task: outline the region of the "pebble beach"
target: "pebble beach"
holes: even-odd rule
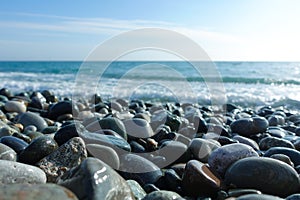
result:
[[[282,199],[291,200],[300,199],[300,113],[282,106],[264,106],[250,107],[240,106],[229,102],[216,107],[194,103],[162,102],[164,103],[146,101],[139,99],[130,100],[118,98],[107,101],[98,94],[94,94],[75,101],[68,97],[60,96],[49,90],[12,92],[9,88],[1,88],[0,93],[0,200],[26,199],[42,199],[99,200],[103,199],[154,200],[184,199],[189,200],[251,200],[255,199],[270,200]]]

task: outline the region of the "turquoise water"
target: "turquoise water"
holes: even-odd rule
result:
[[[268,104],[282,105],[284,104],[291,107],[300,107],[300,63],[292,62],[217,62],[207,64],[207,69],[215,65],[217,73],[206,73],[205,63],[203,63],[204,69],[199,73],[194,66],[186,62],[132,62],[125,61],[121,62],[116,62],[106,65],[107,63],[92,62],[88,63],[76,62],[0,62],[0,87],[6,87],[10,89],[14,92],[38,90],[39,91],[47,89],[54,91],[57,95],[70,96],[75,92],[87,95],[96,92],[100,93],[104,97],[110,98],[115,97],[131,98],[158,99],[190,101],[191,96],[201,103],[206,104],[211,103],[212,93],[208,82],[222,81],[218,87],[223,87],[225,92],[225,100],[231,102],[243,105],[263,105]],[[84,83],[78,84],[77,78],[79,73],[84,73]]]

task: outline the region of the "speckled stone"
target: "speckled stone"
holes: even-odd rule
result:
[[[265,158],[252,157],[248,158],[245,158],[238,161],[231,165],[227,171],[225,177],[225,181],[227,185],[233,185],[239,188],[257,189],[264,193],[282,197],[285,197],[299,191],[300,187],[299,175],[297,173],[292,167],[285,163],[271,158]]]
[[[119,157],[115,150],[107,146],[96,144],[87,144],[86,147],[88,151],[93,157],[97,158],[105,163],[114,169],[119,169],[120,164]]]
[[[220,188],[221,181],[211,172],[207,166],[200,162],[196,160],[190,160],[186,165],[182,180],[182,186],[185,192],[190,196],[212,195],[215,195]]]
[[[225,172],[226,172],[227,168],[235,162],[243,158],[250,157],[258,157],[258,153],[251,147],[248,145],[237,143],[235,144],[231,144],[223,146],[217,149],[212,152],[208,159],[208,163],[210,167],[216,171],[220,176],[224,176]]]
[[[199,138],[194,138],[191,142],[189,146],[189,150],[190,150],[193,156],[193,158],[202,162],[206,163],[208,162],[208,158],[213,150],[214,150],[222,146],[218,143],[220,142],[205,139]]]
[[[26,112],[21,114],[20,113],[17,117],[16,115],[16,121],[17,123],[21,123],[24,127],[31,125],[34,125],[37,129],[39,132],[48,126],[46,122],[42,117],[35,113],[31,112]]]
[[[237,133],[240,135],[245,136],[249,136],[254,135],[260,133],[262,133],[266,131],[269,125],[267,120],[265,118],[261,117],[255,117],[251,118],[245,118],[239,119],[233,122],[230,126],[233,133]]]
[[[144,190],[136,181],[132,180],[128,180],[126,181],[130,188],[136,200],[140,200],[146,196],[146,192]]]
[[[30,185],[26,184],[12,184],[8,185],[1,185],[0,188],[0,195],[2,200],[48,200],[52,199],[61,200],[78,200],[78,199],[74,194],[74,193],[67,189],[61,186],[54,184],[34,184]]]
[[[78,166],[71,169],[58,179],[57,183],[69,189],[74,192],[79,199],[94,200],[109,200],[114,199],[119,200],[135,200],[130,189],[125,180],[121,177],[111,168],[103,162],[98,159],[94,158],[87,158]]]
[[[150,193],[145,196],[142,200],[184,200],[180,195],[174,192],[170,191],[161,190],[159,191],[155,191]]]
[[[56,182],[57,177],[59,176],[69,169],[78,166],[83,160],[87,158],[87,153],[84,141],[80,138],[79,137],[75,137],[71,139],[68,142],[61,146],[55,151],[38,162],[36,165],[40,168],[46,173],[47,177],[47,182]]]
[[[13,100],[9,101],[6,102],[4,107],[7,112],[13,112],[22,113],[26,112],[26,106],[23,102],[15,101],[11,101]]]
[[[16,153],[13,149],[8,146],[4,144],[0,143],[0,160],[3,160],[16,161],[17,154]]]
[[[46,176],[44,172],[40,169],[34,166],[29,165],[7,160],[0,160],[0,184],[25,183],[31,184],[42,183],[46,183]]]

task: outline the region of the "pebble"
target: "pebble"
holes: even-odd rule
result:
[[[93,157],[97,158],[102,161],[108,165],[112,168],[118,170],[120,166],[120,162],[119,157],[115,150],[114,149],[107,146],[96,144],[87,144],[86,147],[88,151]]]
[[[111,168],[103,162],[98,159],[94,158],[87,158],[78,166],[73,168],[68,171],[58,179],[57,183],[60,185],[65,187],[72,191],[79,199],[98,200],[103,199],[115,199],[134,200],[134,197],[128,185],[124,179],[116,172]]]
[[[233,133],[236,133],[243,136],[249,136],[254,135],[260,133],[262,133],[266,131],[269,125],[267,120],[265,118],[261,117],[254,117],[252,118],[245,118],[239,119],[233,122],[230,126]]]
[[[238,188],[242,188],[255,189],[259,190],[264,193],[277,196],[285,197],[291,194],[298,192],[300,187],[299,175],[297,173],[292,167],[283,162],[269,158],[265,158],[251,157],[249,158],[245,158],[238,161],[231,165],[227,171],[226,170],[225,181],[227,185],[232,185]]]
[[[57,120],[58,117],[65,114],[71,114],[76,117],[79,113],[79,110],[76,104],[74,104],[70,101],[62,101],[57,103],[56,103],[50,106],[49,112],[48,114],[48,118],[53,120]]]
[[[10,147],[11,148],[18,154],[25,149],[28,145],[28,143],[27,143],[21,139],[18,138],[13,136],[5,136],[0,138],[0,143],[4,144]]]
[[[294,167],[294,165],[290,158],[287,156],[283,154],[274,154],[271,156],[269,157],[271,158],[282,161],[283,162],[284,162],[289,165],[293,167]]]
[[[113,117],[107,117],[109,118],[104,118],[100,120],[95,121],[92,123],[86,126],[86,129],[91,132],[94,132],[103,129],[109,129],[114,131],[117,133],[126,140],[127,140],[126,128],[125,127],[123,123],[120,119]]]
[[[16,161],[17,157],[17,155],[15,151],[11,148],[8,146],[4,144],[0,143],[0,160],[3,160]]]
[[[146,120],[138,118],[131,118],[133,119],[128,119],[124,121],[123,121],[128,137],[139,138],[148,138],[153,136],[154,134],[152,129],[150,125]]]
[[[27,109],[25,104],[22,102],[16,101],[10,100],[12,101],[8,101],[6,102],[4,107],[7,112],[13,112],[22,113],[26,112],[26,108]]]
[[[0,172],[1,170],[0,177],[0,185],[3,184],[8,184],[25,183],[29,184],[46,183],[46,176],[44,172],[40,169],[34,166],[29,165],[7,160],[0,160]]]
[[[119,170],[118,170],[122,177],[124,177],[126,180],[131,179],[136,181],[142,186],[146,185],[144,184],[154,183],[162,176],[162,172],[161,172],[160,168],[150,161],[138,155],[132,154],[125,154],[121,156],[120,157],[120,166]]]
[[[60,128],[55,134],[54,138],[55,140],[58,144],[60,146],[69,140],[74,137],[79,137],[78,132],[79,131],[83,131],[84,129],[83,125],[82,125],[79,123],[71,123],[73,124],[66,125]]]
[[[170,191],[167,191],[161,190],[159,191],[154,191],[146,195],[142,200],[184,200],[180,195],[174,192]]]
[[[286,147],[288,148],[295,149],[294,145],[289,141],[284,139],[270,136],[268,137],[266,137],[260,140],[259,145],[260,149],[263,150],[267,150],[273,147]]]
[[[17,117],[16,115],[16,121],[17,123],[21,123],[26,129],[27,126],[34,125],[37,129],[37,131],[41,131],[42,130],[48,126],[46,122],[42,117],[35,113],[31,112],[26,112],[21,114],[20,113]]]
[[[134,197],[135,197],[135,200],[140,200],[144,198],[147,194],[145,191],[136,181],[132,180],[128,180],[126,181],[132,192]]]
[[[235,162],[243,158],[250,157],[258,157],[258,153],[251,147],[248,145],[238,143],[234,144],[225,145],[217,149],[212,152],[208,159],[208,163],[211,168],[217,172],[220,176],[224,176],[225,172],[226,172],[227,168]]]
[[[259,145],[253,140],[249,138],[237,135],[236,135],[232,138],[240,142],[241,143],[251,146],[253,149],[257,151],[260,150]]]
[[[206,165],[196,160],[190,160],[186,165],[182,180],[182,186],[185,192],[190,196],[210,195],[214,195],[220,190],[220,186],[221,182],[220,179],[215,176],[209,169]]]
[[[294,194],[287,197],[286,200],[300,200],[300,194],[298,193],[299,194]]]
[[[265,152],[264,157],[269,157],[275,154],[283,154],[289,157],[294,164],[296,166],[300,165],[300,152],[294,149],[289,148],[285,147],[273,147],[271,148]]]
[[[51,138],[47,136],[41,136],[31,141],[31,142],[20,154],[18,158],[18,161],[23,163],[30,164],[34,164],[36,163],[46,156],[50,154],[58,148],[58,146],[54,139]]]
[[[270,195],[262,194],[248,194],[246,195],[241,196],[235,199],[238,200],[285,200],[279,197]]]
[[[220,147],[221,147],[220,143],[216,141],[212,140],[208,140],[200,138],[194,138],[189,145],[189,149],[191,152],[193,156],[193,158],[202,162],[207,163],[208,161],[208,159],[212,151]]]
[[[55,183],[57,178],[62,174],[66,172],[70,168],[78,166],[83,160],[87,158],[87,153],[84,141],[80,138],[76,137],[71,139],[52,153],[41,160],[35,165],[39,167],[40,168],[46,173],[47,177],[47,182],[51,182]]]
[[[0,188],[0,192],[1,200],[18,200],[16,199],[25,200],[48,200],[53,199],[62,200],[78,200],[74,193],[67,189],[61,186],[54,184],[34,184],[30,185],[26,184],[11,184],[9,185],[1,185]]]

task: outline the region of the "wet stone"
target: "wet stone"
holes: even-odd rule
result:
[[[232,138],[240,142],[241,143],[251,146],[253,149],[257,151],[258,149],[259,151],[259,145],[253,140],[249,138],[237,135]]]
[[[5,136],[1,138],[0,139],[0,143],[4,144],[10,147],[11,148],[18,154],[25,149],[28,145],[28,143],[27,143],[21,139],[18,138],[13,136]]]
[[[214,170],[221,176],[224,176],[225,172],[226,172],[227,168],[235,162],[243,158],[250,157],[258,157],[258,155],[253,148],[247,145],[238,143],[236,144],[231,144],[223,146],[213,151],[209,157],[208,162],[209,166]]]
[[[155,164],[148,160],[140,156],[133,154],[126,154],[128,155],[124,155],[120,156],[120,166],[119,170],[118,170],[122,177],[126,179],[127,180],[131,179],[136,181],[142,186],[149,183],[155,183],[162,175],[160,168],[158,168]]]
[[[274,154],[271,156],[269,157],[283,162],[284,162],[289,165],[293,167],[294,167],[294,165],[290,158],[287,156],[283,154]]]
[[[26,112],[21,114],[17,116],[16,117],[16,121],[17,123],[21,123],[24,127],[31,125],[34,125],[37,129],[39,132],[48,126],[46,122],[42,117],[35,113],[31,112]]]
[[[25,184],[11,184],[9,185],[2,185],[0,186],[0,190],[1,198],[5,197],[5,200],[14,200],[18,199],[27,200],[46,200],[50,199],[65,200],[78,200],[78,199],[74,194],[74,193],[67,189],[61,186],[53,184],[35,184],[31,185]]]
[[[185,192],[190,196],[211,195],[215,195],[220,188],[221,181],[212,173],[206,165],[196,160],[190,160],[186,165],[185,170],[182,181],[182,186]]]
[[[249,158],[245,158],[238,161],[231,165],[227,171],[225,177],[225,181],[227,185],[232,185],[238,188],[242,188],[255,189],[259,190],[264,193],[273,195],[278,196],[285,197],[298,191],[300,186],[299,176],[295,170],[290,166],[283,162],[274,159],[268,158],[262,158],[253,157]]]
[[[255,117],[251,118],[245,118],[239,119],[233,122],[230,126],[233,133],[237,133],[240,135],[245,136],[249,136],[254,135],[260,133],[262,133],[266,131],[269,125],[267,120],[265,118],[261,117]]]
[[[80,199],[87,200],[99,200],[120,199],[133,200],[134,198],[130,189],[130,188],[124,179],[120,176],[116,172],[103,162],[98,159],[94,158],[87,158],[78,166],[71,169],[58,179],[57,183],[65,187],[74,192],[76,196]]]
[[[259,145],[260,149],[263,150],[267,150],[271,148],[272,147],[285,147],[293,149],[295,149],[294,145],[289,141],[284,139],[279,138],[270,136],[271,137],[266,137],[260,140]]]
[[[23,163],[30,164],[34,164],[46,156],[50,154],[58,148],[58,146],[54,139],[51,138],[47,136],[41,136],[43,137],[39,137],[31,141],[31,142],[20,154],[18,158],[18,161]]]
[[[208,162],[208,158],[213,150],[217,149],[218,148],[222,146],[216,141],[208,140],[200,138],[194,138],[191,142],[189,146],[189,150],[190,150],[193,156],[193,158],[202,162],[206,163]]]
[[[97,158],[105,163],[114,169],[119,169],[120,163],[119,157],[115,150],[107,146],[96,144],[87,144],[86,147],[88,151],[93,157]]]
[[[264,157],[269,157],[275,154],[283,154],[289,157],[294,164],[296,166],[300,165],[300,152],[294,149],[292,149],[284,147],[273,147],[271,148],[265,152]]]
[[[79,110],[76,104],[74,104],[70,101],[63,101],[56,103],[50,106],[50,108],[48,116],[51,119],[55,120],[60,116],[66,114],[72,114],[76,117],[78,116]]]
[[[140,200],[146,196],[146,192],[144,190],[136,181],[132,180],[128,180],[126,181],[132,192],[136,200]]]
[[[76,137],[71,139],[52,153],[41,160],[35,165],[39,167],[40,168],[46,173],[47,177],[47,182],[56,182],[57,177],[59,176],[69,169],[78,166],[83,160],[87,158],[87,153],[84,141],[80,138]]]
[[[17,154],[16,153],[13,149],[8,146],[4,144],[0,143],[0,160],[3,160],[16,161]]]
[[[1,170],[0,177],[0,185],[3,184],[7,184],[26,183],[31,184],[42,183],[46,183],[46,176],[44,172],[40,169],[36,167],[29,165],[7,160],[0,160],[0,172]]]
[[[174,192],[170,191],[161,190],[159,191],[154,191],[146,195],[142,200],[158,200],[160,199],[165,200],[183,200],[183,198],[178,194]]]

